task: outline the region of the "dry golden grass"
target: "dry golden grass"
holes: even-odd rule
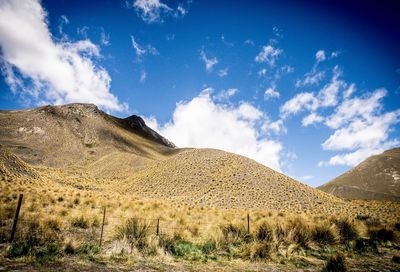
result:
[[[0,117],[0,124],[6,131],[3,142],[15,144],[0,148],[0,242],[7,241],[19,193],[24,195],[17,238],[25,239],[32,230],[27,227],[33,224],[42,233],[58,236],[53,239],[65,247],[65,252],[77,250],[84,244],[83,252],[94,250],[86,243],[97,244],[101,227],[103,208],[107,208],[104,237],[104,252],[111,254],[125,250],[129,243],[115,233],[131,218],[138,218],[149,226],[146,253],[156,254],[161,249],[196,259],[205,257],[198,251],[218,250],[253,261],[272,259],[277,262],[292,255],[301,256],[308,250],[325,246],[334,246],[355,237],[354,233],[362,237],[387,237],[388,233],[380,229],[383,225],[391,229],[400,222],[400,203],[384,201],[347,201],[312,188],[244,157],[222,151],[209,149],[173,149],[157,144],[122,127],[118,119],[98,112],[93,107],[32,109],[30,119],[26,119],[26,112],[9,112]],[[158,218],[160,222],[161,237],[155,237]],[[251,234],[247,234],[247,214],[250,214],[250,226]],[[31,119],[35,118],[35,128],[29,128]],[[167,246],[175,243],[179,247],[172,249]],[[8,122],[10,116],[14,116],[13,122]],[[201,249],[191,243],[201,244]],[[233,249],[228,248],[237,242]]]

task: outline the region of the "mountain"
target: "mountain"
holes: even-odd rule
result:
[[[352,199],[364,199],[387,200],[400,201],[400,147],[385,151],[381,154],[369,157],[358,165],[340,176],[317,188],[331,194],[345,198]]]
[[[109,115],[90,104],[70,104],[62,106],[46,106],[34,109],[14,111],[0,111],[0,143],[3,156],[0,157],[4,166],[10,157],[16,166],[4,167],[3,175],[8,179],[28,178],[36,180],[46,179],[68,186],[79,188],[89,188],[93,191],[110,192],[150,199],[164,200],[179,204],[200,207],[259,209],[324,212],[346,204],[343,200],[310,187],[245,157],[215,149],[178,148],[172,143],[148,127],[140,116],[133,116],[123,119]]]

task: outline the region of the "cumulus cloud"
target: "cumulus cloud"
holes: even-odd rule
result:
[[[282,117],[285,118],[293,114],[296,114],[301,111],[305,109],[312,110],[316,110],[318,107],[318,101],[314,94],[310,92],[301,92],[303,93],[299,93],[291,99],[284,103],[280,108],[280,112]]]
[[[138,16],[145,22],[150,24],[153,23],[160,23],[164,22],[165,17],[171,16],[176,18],[183,17],[188,13],[188,6],[192,1],[183,2],[178,4],[176,8],[172,8],[166,4],[159,0],[136,0],[132,2],[126,0],[126,6],[129,8],[134,8]]]
[[[264,94],[264,99],[267,100],[270,98],[278,98],[280,97],[280,93],[273,88],[270,88],[266,89],[266,90]]]
[[[283,52],[283,50],[278,48],[275,48],[271,45],[266,45],[268,46],[263,46],[262,49],[259,54],[255,57],[255,61],[259,63],[268,63],[271,67],[274,66],[277,59]]]
[[[364,97],[356,97],[351,99],[345,100],[325,122],[328,127],[335,129],[334,133],[321,145],[325,150],[340,151],[349,151],[335,156],[326,161],[322,161],[319,165],[340,165],[340,164],[352,166],[357,164],[370,155],[376,154],[400,144],[397,139],[389,140],[389,134],[392,127],[400,122],[400,109],[384,113],[382,112],[383,108],[382,99],[388,92],[384,89],[378,89],[369,95]]]
[[[216,148],[246,156],[272,168],[280,171],[281,167],[280,155],[283,147],[281,143],[277,141],[269,139],[266,133],[262,132],[259,126],[265,121],[265,115],[257,108],[247,102],[242,102],[235,106],[230,104],[222,103],[217,102],[213,97],[211,88],[207,88],[198,95],[189,101],[182,101],[177,104],[171,121],[162,126],[159,125],[154,118],[147,118],[148,124],[179,146],[184,147],[201,147]]]
[[[389,135],[393,127],[400,122],[400,109],[388,112],[384,112],[384,107],[382,99],[387,95],[386,89],[378,89],[371,93],[360,96],[353,97],[357,89],[355,84],[349,84],[340,78],[342,73],[338,66],[334,66],[333,73],[331,81],[324,85],[318,93],[307,92],[298,94],[281,106],[280,110],[282,119],[303,111],[308,111],[308,115],[302,119],[302,126],[308,126],[312,124],[321,123],[333,130],[332,133],[321,145],[324,150],[339,152],[341,153],[333,156],[326,161],[319,161],[318,166],[339,165],[354,166],[369,156],[376,154],[399,144],[398,139],[390,139]],[[329,114],[322,115],[317,113],[318,110],[326,110],[332,109]]]
[[[298,113],[304,110],[308,110],[313,112],[320,108],[325,108],[332,107],[337,105],[340,98],[339,95],[340,91],[347,87],[347,83],[340,79],[341,71],[337,65],[333,69],[333,75],[331,81],[324,85],[321,90],[317,93],[309,92],[305,92],[299,93],[291,99],[286,102],[281,106],[280,111],[282,118],[286,118],[287,117]],[[307,118],[303,119],[303,125],[308,125],[317,121],[321,121],[320,118],[315,119],[316,115],[312,115]],[[350,93],[354,91],[355,86],[350,86],[345,92]]]
[[[317,62],[321,62],[325,60],[326,60],[326,58],[325,51],[323,50],[318,50],[315,55],[316,60]]]
[[[204,50],[201,50],[200,53],[201,60],[204,62],[205,66],[207,72],[211,72],[213,68],[217,63],[218,65],[218,59],[216,57],[208,58]]]
[[[323,71],[314,71],[313,69],[313,71],[306,73],[303,80],[300,80],[300,79],[296,81],[296,87],[300,87],[310,85],[318,85],[325,77],[325,72]]]
[[[0,2],[0,31],[1,61],[2,71],[7,83],[14,92],[19,91],[21,95],[27,95],[39,102],[61,104],[73,102],[85,102],[94,103],[107,110],[118,111],[127,110],[127,105],[120,103],[115,95],[110,92],[111,78],[105,69],[94,62],[95,59],[101,57],[99,48],[89,40],[84,40],[73,42],[66,40],[59,42],[54,41],[48,27],[47,15],[45,11],[37,0],[5,0]]]
[[[218,94],[214,96],[214,100],[215,99],[219,101],[227,101],[238,92],[239,92],[239,89],[235,88],[229,88],[224,90],[223,90],[218,93]]]
[[[341,71],[338,66],[335,66],[333,70],[333,76],[330,82],[323,87],[320,91],[318,95],[320,107],[329,107],[337,105],[338,101],[338,94],[341,89],[342,88],[346,86],[344,81],[340,79],[339,78],[341,74]]]
[[[314,113],[311,113],[307,116],[302,119],[302,125],[306,127],[312,124],[321,122],[325,119],[323,117],[313,112]]]

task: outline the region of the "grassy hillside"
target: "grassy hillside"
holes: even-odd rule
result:
[[[213,149],[176,148],[173,144],[145,126],[138,117],[117,118],[100,111],[93,105],[73,104],[64,106],[48,106],[26,111],[0,111],[0,118],[0,265],[7,270],[20,269],[31,270],[43,263],[61,262],[66,269],[100,270],[99,264],[105,265],[104,269],[128,270],[133,269],[156,270],[168,264],[171,270],[193,271],[204,270],[236,271],[251,267],[251,271],[279,270],[311,268],[319,271],[339,253],[346,255],[351,269],[367,263],[379,268],[383,265],[389,269],[397,269],[398,265],[376,255],[378,249],[386,256],[400,253],[396,247],[400,218],[398,202],[380,201],[348,201],[312,188],[245,157]],[[6,247],[19,194],[24,194],[19,225],[15,242]],[[98,246],[104,208],[106,215],[102,248]],[[370,258],[358,259],[358,250],[373,252]],[[81,267],[84,261],[89,267]]]
[[[368,199],[385,200],[400,201],[400,148],[395,148],[390,150],[386,151],[381,154],[370,157],[352,169],[342,175],[323,185],[317,188],[331,194],[350,199]]]

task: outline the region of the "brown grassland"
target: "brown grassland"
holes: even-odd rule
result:
[[[400,203],[388,201],[355,201],[345,200],[307,186],[245,157],[213,149],[182,149],[167,147],[127,127],[126,119],[118,119],[101,112],[92,105],[69,105],[60,107],[44,107],[30,111],[0,112],[0,208],[0,270],[131,271],[347,271],[400,271],[399,257]],[[15,240],[12,244],[8,243],[19,194],[24,194]],[[106,210],[103,243],[99,246],[104,207]],[[247,214],[251,217],[248,230]],[[157,222],[160,230],[157,236]]]

